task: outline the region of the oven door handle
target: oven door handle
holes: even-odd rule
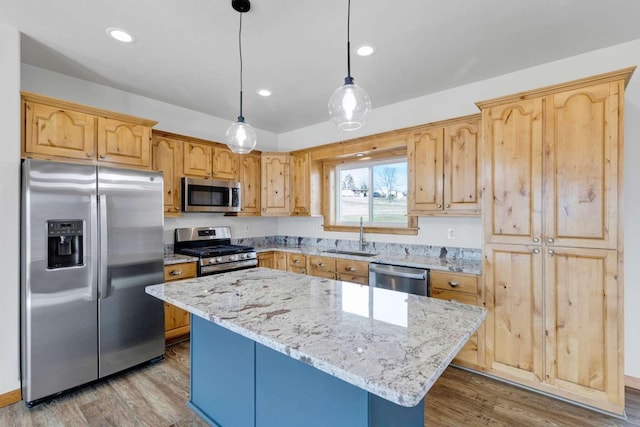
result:
[[[408,268],[404,271],[399,271],[398,269],[391,266],[381,265],[377,265],[369,264],[369,271],[374,273],[387,275],[411,279],[426,279],[427,272],[426,270],[412,269]],[[412,270],[416,273],[411,272],[406,270]]]

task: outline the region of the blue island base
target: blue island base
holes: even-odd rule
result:
[[[422,427],[424,418],[424,399],[415,407],[404,407],[388,401],[292,358],[262,345],[199,317],[191,315],[191,398],[189,405],[195,412],[211,425],[225,427],[290,427],[298,426],[313,427],[317,426],[380,427],[396,426],[409,427]]]

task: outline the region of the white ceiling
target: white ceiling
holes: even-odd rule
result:
[[[640,38],[640,1],[636,0],[352,0],[351,39],[353,48],[365,42],[374,44],[378,52],[367,58],[352,55],[352,74],[356,82],[369,92],[374,108],[611,45]],[[228,0],[121,0],[99,1],[77,0],[0,0],[0,23],[23,32],[22,60],[26,63],[231,120],[238,116],[239,68],[237,36],[239,18]],[[251,125],[277,134],[328,120],[327,101],[333,90],[343,83],[346,72],[346,22],[347,0],[253,0],[251,11],[243,16],[244,94],[244,115]],[[106,36],[106,27],[122,27],[133,33],[138,41],[131,45],[119,44]],[[274,92],[270,98],[259,97],[255,91],[264,86]]]

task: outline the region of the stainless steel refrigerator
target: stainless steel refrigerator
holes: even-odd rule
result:
[[[164,354],[164,312],[162,302],[144,293],[145,285],[163,282],[163,181],[160,173],[33,160],[24,160],[22,172],[21,291],[22,396],[29,407],[41,399],[160,357]]]

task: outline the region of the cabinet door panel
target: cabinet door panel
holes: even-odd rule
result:
[[[276,154],[272,155],[262,155],[261,173],[262,193],[261,201],[262,205],[262,215],[288,215],[290,211],[289,194],[289,176],[290,172],[289,155],[285,154]]]
[[[547,98],[547,114],[546,139],[548,147],[545,151],[545,238],[553,239],[553,245],[615,249],[617,245],[618,130],[618,112],[620,83],[614,82],[556,94]]]
[[[242,193],[241,197],[242,203],[242,213],[250,215],[259,215],[260,211],[260,195],[261,191],[260,186],[261,164],[261,157],[257,155],[248,154],[241,157],[240,168],[240,180],[242,188]]]
[[[150,140],[151,133],[149,127],[145,126],[128,123],[117,120],[99,117],[98,120],[98,132],[97,136],[98,148],[98,160],[112,163],[149,168],[150,166],[150,153],[151,149]]]
[[[164,186],[164,210],[167,215],[179,215],[181,203],[180,184],[182,165],[182,152],[183,148],[182,141],[158,136],[154,136],[152,142],[152,170],[163,172]]]
[[[297,215],[309,215],[310,211],[310,186],[309,153],[291,155],[291,213]]]
[[[95,140],[96,120],[95,116],[89,114],[71,111],[66,111],[56,107],[29,102],[25,102],[25,152],[50,156],[56,156],[80,159],[95,159]]]
[[[211,177],[212,161],[213,150],[212,146],[208,145],[191,142],[185,142],[183,156],[184,156],[183,171],[185,175],[200,177]]]
[[[212,169],[212,177],[217,179],[238,180],[238,155],[227,149],[221,148],[213,148]]]
[[[545,253],[546,359],[547,381],[557,387],[622,408],[624,404],[622,373],[621,337],[617,333],[622,309],[618,305],[617,260],[616,251],[611,250],[568,248],[555,248]]]
[[[540,248],[514,245],[486,245],[485,250],[485,263],[483,271],[485,278],[486,301],[489,312],[486,323],[488,367],[498,375],[517,380],[524,380],[539,384],[543,379],[543,325],[542,264],[543,256],[540,252]]]
[[[258,267],[270,268],[274,269],[274,256],[273,252],[269,252],[267,253],[261,253],[257,255],[258,263]]]
[[[483,151],[484,167],[483,216],[486,243],[496,243],[532,244],[535,239],[540,239],[541,231],[542,138],[542,99],[531,99],[512,104],[493,107],[483,111],[484,141]]]
[[[479,173],[480,123],[478,122],[466,123],[448,126],[444,130],[444,205],[446,210],[478,212],[480,208],[479,203],[478,180]]]
[[[432,211],[442,211],[443,205],[443,128],[435,128],[415,133],[409,138],[407,146],[409,189],[409,213],[416,213]]]

